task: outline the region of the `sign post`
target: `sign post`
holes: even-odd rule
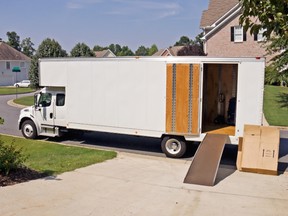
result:
[[[17,83],[17,73],[21,72],[21,71],[20,67],[16,67],[18,66],[14,67],[13,66],[12,72],[15,72],[16,73],[15,77],[16,76],[15,82],[16,81],[15,83]],[[16,86],[16,100],[17,98],[17,88],[18,88],[16,84],[15,88]]]

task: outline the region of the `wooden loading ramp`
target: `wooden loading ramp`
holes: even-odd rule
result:
[[[184,180],[184,183],[196,184],[209,186],[213,186],[216,178],[217,173],[221,158],[228,135],[220,134],[207,134],[203,140],[200,144],[196,152],[193,160]]]

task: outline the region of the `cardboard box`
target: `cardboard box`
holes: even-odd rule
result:
[[[243,141],[238,150],[237,163],[237,169],[243,171],[259,173],[277,175],[278,163],[279,149],[280,133],[277,127],[264,126],[248,125],[244,125],[244,132]]]
[[[237,170],[240,170],[241,172],[242,168],[242,153],[243,141],[243,137],[239,137],[238,150],[236,164]]]

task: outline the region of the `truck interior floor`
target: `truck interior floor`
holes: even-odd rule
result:
[[[232,136],[236,135],[235,134],[235,126],[223,125],[206,125],[204,129],[204,130],[201,131],[205,133],[216,134],[224,134]]]

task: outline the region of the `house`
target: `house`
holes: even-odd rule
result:
[[[116,56],[110,49],[106,49],[108,50],[96,51],[94,52],[97,59],[98,58],[103,58],[116,57]]]
[[[208,56],[223,57],[266,57],[267,61],[268,61],[272,58],[265,55],[266,53],[263,41],[266,39],[263,36],[261,30],[258,35],[252,35],[248,32],[244,31],[242,26],[239,23],[239,18],[241,14],[241,6],[238,0],[210,0],[207,10],[203,11],[200,26],[204,32],[204,37],[202,38],[204,43],[204,51]]]
[[[0,86],[7,86],[12,85],[16,82],[23,80],[27,80],[31,61],[31,59],[22,53],[13,48],[4,42],[0,41]],[[16,70],[14,69],[17,68]],[[14,72],[17,71],[19,72]]]
[[[152,55],[155,56],[177,56],[178,51],[182,49],[185,46],[172,46],[174,47],[165,48],[167,49],[162,49],[157,52],[154,54]]]

